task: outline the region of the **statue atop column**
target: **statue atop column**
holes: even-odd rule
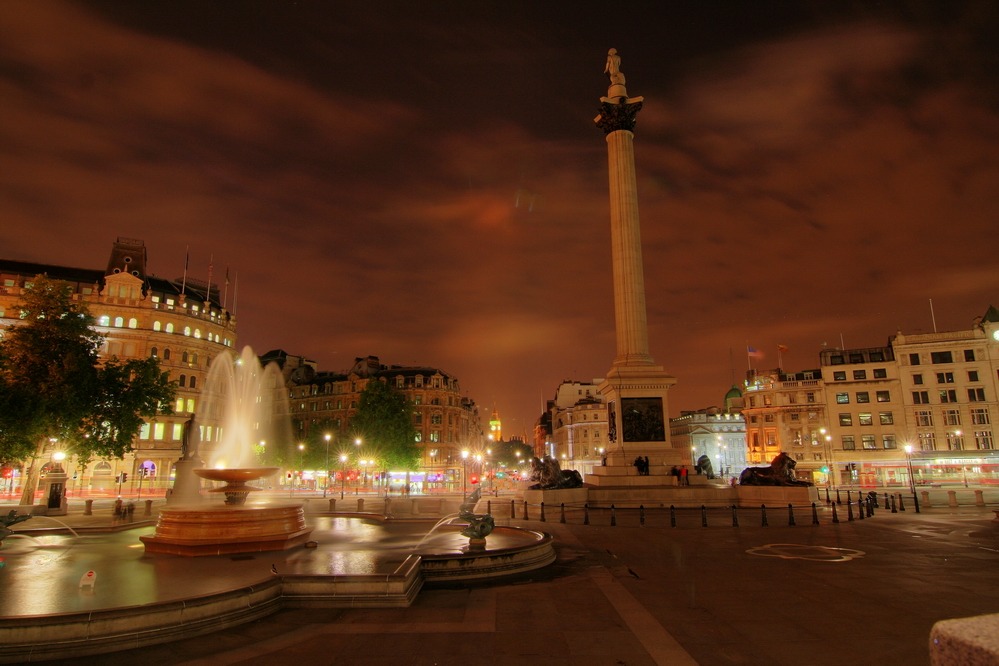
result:
[[[182,433],[181,460],[190,460],[197,458],[199,442],[200,439],[197,432],[195,424],[195,415],[193,412],[190,417],[184,424]]]
[[[621,59],[616,48],[609,48],[604,71],[609,77],[610,83],[606,96],[601,98],[601,113],[594,119],[596,124],[608,134],[621,129],[632,131],[635,125],[637,112],[642,108],[643,97],[630,98],[625,87],[626,78],[620,68]]]
[[[626,85],[626,80],[624,75],[620,70],[620,65],[621,59],[615,48],[611,48],[608,52],[604,73],[609,75],[610,81],[612,85]]]

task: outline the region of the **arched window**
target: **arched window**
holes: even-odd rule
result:
[[[196,377],[192,375],[190,378],[189,386],[192,390],[193,389],[197,388],[196,382],[197,378]]]
[[[173,333],[174,331],[174,325],[171,321],[166,324],[166,329],[165,329],[167,333]]]
[[[128,328],[132,329],[136,329],[137,327],[137,319],[135,318],[130,318],[128,322]]]
[[[153,326],[153,330],[159,332],[157,331],[161,331],[162,326],[160,321],[156,320],[158,321],[154,321]]]
[[[98,325],[103,326],[110,326],[110,319],[108,315],[101,315],[98,319]]]
[[[200,329],[195,329],[194,332],[194,337],[197,339],[201,339],[201,334],[202,336]]]
[[[198,362],[198,354],[194,352],[191,356],[190,364],[193,366],[197,366]]]
[[[124,326],[124,318],[120,316],[115,318],[114,322],[114,326],[119,328]]]
[[[182,388],[184,388],[186,384],[186,375],[182,374],[179,377],[178,382],[178,386]]]
[[[182,363],[188,363],[188,359],[189,355],[187,351],[182,352]]]
[[[185,326],[183,330],[184,335],[189,337],[191,334],[191,329],[189,326]]]
[[[150,357],[153,358],[157,358],[158,354],[158,350],[157,347],[152,347],[150,351]]]
[[[166,347],[163,352],[163,359],[166,360],[170,360],[171,356],[170,354],[170,350]]]

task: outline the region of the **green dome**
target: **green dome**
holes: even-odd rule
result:
[[[734,384],[731,389],[725,394],[725,401],[732,399],[742,398],[742,393],[739,388]]]

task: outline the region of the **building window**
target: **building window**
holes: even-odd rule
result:
[[[883,379],[887,378],[887,370],[884,368],[875,368],[873,371],[873,377],[876,379]]]
[[[853,435],[842,435],[842,450],[855,450],[855,439]]]
[[[861,435],[863,449],[868,450],[874,450],[876,447],[876,441],[874,435]]]
[[[992,432],[990,431],[975,431],[974,436],[975,438],[976,448],[980,450],[990,450],[994,449]]]
[[[953,363],[953,354],[949,351],[939,351],[937,352],[931,352],[931,363],[936,364]]]
[[[947,446],[948,450],[954,451],[963,449],[963,436],[956,433],[948,433],[946,438],[947,440]]]
[[[845,392],[842,392],[835,395],[837,405],[838,404],[849,404],[849,394]]]
[[[174,325],[171,321],[166,324],[165,330],[167,333],[171,333],[171,335],[174,331]]]
[[[923,378],[922,374],[915,374],[912,376],[913,384],[916,385],[922,385],[923,383]]]
[[[935,450],[935,434],[931,432],[919,433],[917,437],[920,451],[931,451]]]
[[[968,397],[970,402],[985,402],[985,393],[984,388],[967,388],[968,393]]]
[[[909,353],[909,361],[910,365],[920,365],[920,358],[918,353]]]
[[[929,404],[928,391],[913,391],[912,394],[913,404]]]
[[[960,425],[961,423],[959,410],[953,409],[944,410],[944,424],[950,426],[956,425]]]
[[[853,380],[866,380],[866,370],[853,370]]]
[[[869,403],[870,401],[869,392],[857,392],[856,399],[857,403]]]
[[[916,411],[915,414],[916,422],[917,426],[924,427],[932,427],[933,425],[932,413],[927,410],[925,411]]]
[[[970,362],[975,360],[975,355],[974,350],[967,349],[969,350],[964,350],[964,361]]]
[[[846,381],[846,371],[834,371],[833,377],[835,381]]]
[[[979,382],[979,374],[977,370],[968,370],[968,382]]]
[[[764,417],[764,421],[767,422],[773,422],[774,420],[774,415],[772,414],[765,414]]]
[[[954,376],[953,372],[937,372],[936,375],[937,383],[954,383]]]
[[[849,413],[840,413],[838,419],[839,417],[839,426],[852,426],[852,415]]]
[[[790,420],[793,421],[799,421],[800,417],[800,413],[794,412],[790,414]]]
[[[150,351],[150,358],[157,358],[158,354],[158,348],[156,347],[152,347]]]
[[[873,426],[873,418],[872,413],[860,413],[858,416],[858,422],[860,426]]]
[[[183,389],[186,385],[186,375],[182,374],[181,374],[178,381],[178,386]]]
[[[170,350],[167,348],[163,350],[163,359],[166,360],[170,360],[171,358],[171,354]]]
[[[891,401],[890,396],[890,391],[876,391],[876,398],[877,402],[882,403],[886,403]]]
[[[879,421],[881,425],[893,425],[893,412],[879,412]]]
[[[815,396],[814,392],[807,392],[806,395],[806,402],[810,403],[814,403],[815,401]]]
[[[952,389],[948,389],[946,390],[940,390],[939,393],[940,403],[957,403],[956,390]]]
[[[975,425],[985,425],[990,423],[989,413],[987,408],[973,408],[971,411],[971,423]]]
[[[884,434],[882,437],[882,445],[884,449],[896,449],[897,445],[896,438],[894,434]]]
[[[830,357],[830,365],[840,365],[844,364],[844,357],[841,355],[834,355]]]

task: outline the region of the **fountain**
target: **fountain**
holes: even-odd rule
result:
[[[248,494],[261,489],[247,484],[273,475],[280,468],[256,466],[252,449],[257,443],[270,441],[272,446],[290,442],[290,428],[286,417],[276,415],[289,413],[287,409],[280,409],[276,401],[285,400],[284,380],[277,366],[262,367],[250,347],[245,347],[237,359],[225,351],[212,361],[202,394],[201,409],[196,426],[193,419],[186,425],[182,460],[178,461],[177,496],[184,504],[171,504],[160,513],[154,535],[140,537],[147,552],[191,556],[227,554],[288,549],[306,542],[310,534],[301,504],[284,503],[247,503]],[[220,487],[211,488],[207,493],[225,495],[223,506],[204,501],[195,484],[179,476],[181,469],[208,481],[225,483]],[[200,442],[207,442],[208,467],[195,467]]]

